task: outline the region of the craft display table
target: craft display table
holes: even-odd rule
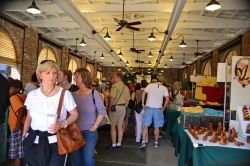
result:
[[[192,165],[195,166],[250,166],[250,144],[246,143],[245,138],[244,140],[239,138],[236,140],[244,142],[245,146],[234,146],[233,143],[228,143],[228,145],[221,145],[217,142],[218,143],[211,143],[208,141],[203,141],[201,137],[199,140],[195,140],[187,130],[184,130],[182,126],[177,123],[174,128],[176,133],[175,148],[175,155],[178,156],[178,166],[184,166],[192,160]]]

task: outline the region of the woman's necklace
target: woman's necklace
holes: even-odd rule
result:
[[[54,84],[52,89],[46,94],[42,86],[42,89],[41,87],[42,92],[45,96],[49,97],[53,90],[55,89],[56,85]]]

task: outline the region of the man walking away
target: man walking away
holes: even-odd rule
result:
[[[111,130],[112,150],[117,150],[121,149],[122,142],[123,136],[123,129],[122,127],[126,112],[126,108],[127,108],[130,97],[130,93],[128,88],[122,81],[122,74],[120,73],[114,73],[113,78],[114,83],[112,86],[110,94],[109,112]]]
[[[147,94],[147,97],[146,104],[143,102],[142,105],[144,109],[145,112],[143,118],[143,135],[142,146],[139,148],[145,148],[146,146],[146,137],[148,133],[148,128],[151,124],[153,119],[154,129],[154,134],[155,138],[154,147],[157,148],[159,147],[159,141],[158,143],[159,135],[159,128],[163,126],[164,122],[164,117],[163,113],[167,106],[169,102],[169,94],[167,88],[164,86],[157,80],[157,82],[149,84],[145,89],[142,94],[142,102],[145,98],[145,94]],[[163,100],[165,97],[165,101],[163,105]]]

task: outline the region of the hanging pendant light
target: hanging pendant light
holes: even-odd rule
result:
[[[150,51],[148,55],[149,58],[152,58],[153,56],[152,52]]]
[[[118,55],[120,58],[124,56],[123,55],[121,51],[121,49]]]
[[[111,35],[110,37],[108,30],[106,34],[103,38],[107,41],[109,41],[111,39]]]
[[[26,11],[32,14],[40,14],[41,12],[41,11],[36,5],[35,1],[33,0],[31,5],[26,9]]]
[[[185,42],[184,43],[184,39],[182,39],[181,44],[180,42],[179,47],[184,48],[187,46]]]
[[[151,66],[152,64],[150,60],[149,59],[148,65]]]
[[[152,31],[148,38],[149,41],[155,41],[156,39],[156,38],[153,33]]]
[[[207,5],[205,8],[206,10],[210,11],[214,11],[220,9],[221,7],[220,3],[215,0],[211,0]]]
[[[103,61],[104,57],[103,52],[100,57]]]
[[[114,66],[114,62],[112,62],[112,66]]]
[[[129,62],[127,60],[126,65],[127,66],[129,66]]]
[[[172,55],[171,56],[169,59],[169,61],[174,61],[174,59]]]
[[[166,65],[165,63],[164,68],[167,68],[167,64]]]
[[[79,44],[81,46],[87,46],[87,44],[84,40],[83,37],[81,41]]]

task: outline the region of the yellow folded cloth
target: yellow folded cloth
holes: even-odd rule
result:
[[[217,106],[221,106],[221,104],[217,102],[211,102],[207,101],[206,104],[208,105]]]
[[[195,107],[182,107],[182,109],[184,112],[193,113],[200,113],[204,112],[204,110],[201,106],[197,106]]]

